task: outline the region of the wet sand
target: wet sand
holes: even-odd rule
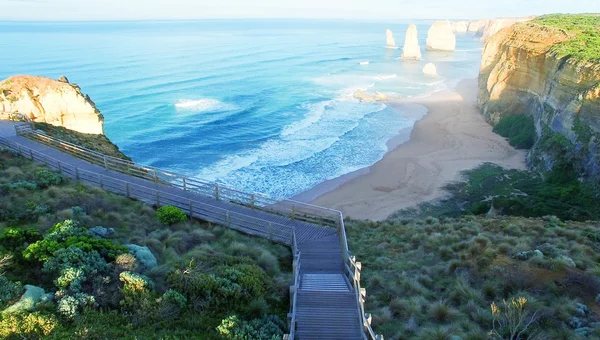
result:
[[[372,166],[323,183],[310,190],[295,197],[296,199],[342,211],[347,217],[358,219],[383,220],[396,211],[427,201],[444,197],[447,193],[440,188],[450,182],[460,179],[460,172],[477,166],[488,161],[508,168],[525,169],[525,152],[513,149],[504,138],[495,134],[476,108],[477,83],[474,78],[460,82],[455,90],[440,92],[424,98],[394,101],[387,103],[390,107],[395,107],[405,112],[406,108],[416,104],[426,107],[428,112],[412,129],[407,141],[408,131],[400,131],[398,137],[388,143],[389,152],[378,162]]]

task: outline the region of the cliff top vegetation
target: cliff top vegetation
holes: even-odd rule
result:
[[[569,40],[556,45],[551,49],[560,56],[569,56],[579,61],[590,62],[600,62],[600,14],[553,14],[541,16],[533,20],[531,23],[561,29],[574,37]]]
[[[0,271],[0,339],[239,339],[246,334],[265,334],[281,336],[287,327],[283,321],[289,308],[288,288],[291,281],[291,253],[288,248],[257,238],[248,237],[227,228],[194,221],[183,221],[173,208],[156,211],[143,203],[75,183],[29,160],[0,149]],[[32,297],[20,302],[26,288]],[[51,296],[43,296],[43,291],[49,292]],[[29,289],[25,284],[37,286]]]

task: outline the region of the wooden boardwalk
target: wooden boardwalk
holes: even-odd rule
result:
[[[292,216],[267,211],[258,207],[238,204],[226,199],[220,199],[200,193],[179,188],[166,182],[151,181],[108,169],[16,134],[13,122],[0,121],[0,145],[18,152],[23,156],[48,165],[68,177],[87,184],[101,187],[105,190],[156,205],[173,205],[182,209],[190,216],[226,226],[239,231],[291,246],[294,250],[295,283],[291,289],[292,310],[290,314],[290,339],[360,339],[375,338],[369,323],[365,322],[363,291],[359,288],[360,264],[350,261],[350,267],[345,259],[350,254],[344,254],[345,230],[340,236],[339,229],[308,222],[294,216],[292,207]]]

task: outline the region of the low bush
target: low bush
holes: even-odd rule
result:
[[[181,222],[185,222],[187,219],[187,215],[180,209],[176,207],[172,206],[165,206],[158,208],[156,213],[159,220],[162,224],[167,225],[172,225]]]
[[[5,339],[39,339],[51,334],[51,333],[58,324],[57,318],[53,315],[43,314],[39,312],[33,313],[1,315],[0,320],[0,338]]]
[[[35,181],[40,188],[48,188],[49,186],[56,185],[63,183],[64,179],[62,175],[58,173],[48,170],[41,170],[35,173]]]
[[[12,251],[18,250],[23,248],[27,244],[33,243],[39,240],[41,240],[42,236],[38,229],[33,228],[6,227],[0,234],[0,246]]]
[[[12,301],[20,297],[23,292],[23,285],[19,282],[12,282],[7,279],[4,275],[0,275],[0,310],[4,309]]]
[[[283,330],[285,327],[283,323],[279,318],[271,316],[267,316],[261,319],[257,319],[247,322],[239,319],[237,316],[233,315],[223,320],[217,328],[218,333],[225,339],[234,340],[260,339],[271,340],[276,340],[281,339],[284,333]]]

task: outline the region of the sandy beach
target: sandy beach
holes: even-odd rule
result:
[[[383,159],[372,166],[324,183],[297,197],[297,198],[311,201],[315,204],[340,210],[348,217],[360,219],[382,220],[398,210],[413,206],[419,203],[443,197],[447,193],[440,188],[449,182],[459,179],[461,171],[473,168],[485,162],[492,162],[508,168],[525,169],[525,152],[513,149],[504,138],[493,133],[490,126],[476,108],[477,83],[475,79],[461,81],[455,90],[442,92],[423,98],[391,102],[390,106],[404,107],[408,104],[416,104],[425,106],[429,112],[412,128],[409,140],[399,145],[393,145]]]

